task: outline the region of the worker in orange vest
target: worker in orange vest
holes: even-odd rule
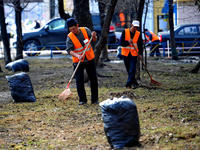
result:
[[[155,52],[156,52],[156,56],[160,56],[159,45],[160,41],[158,36],[154,33],[150,31],[147,29],[145,29],[145,35],[147,39],[147,42],[151,45],[150,50],[150,56],[152,56],[153,57]]]
[[[119,18],[121,23],[121,27],[124,27],[125,25],[125,16],[123,12],[120,12],[119,14]]]
[[[132,86],[135,88],[139,86],[139,85],[136,79],[135,80],[136,68],[137,59],[138,55],[140,58],[143,52],[142,45],[142,37],[139,31],[138,32],[139,22],[140,21],[134,20],[133,21],[130,28],[125,29],[122,33],[120,40],[121,50],[121,54],[123,57],[124,63],[128,74],[128,78],[125,86],[127,87],[125,88],[132,88]]]
[[[94,104],[98,104],[98,84],[96,72],[96,67],[94,59],[95,57],[93,49],[90,43],[89,43],[91,36],[93,41],[96,41],[97,37],[96,36],[96,32],[91,32],[91,30],[86,27],[79,27],[79,26],[77,22],[74,18],[70,18],[68,19],[67,20],[67,25],[70,32],[67,37],[66,45],[67,47],[67,51],[72,57],[73,64],[74,68],[75,69],[79,61],[81,61],[81,62],[75,74],[76,84],[78,94],[79,98],[79,105],[83,105],[87,103],[86,90],[85,92],[84,81],[84,70],[85,68],[90,81],[91,95],[91,103]],[[85,55],[83,57],[82,53],[83,54],[86,49]],[[87,44],[90,44],[87,49],[86,50]]]

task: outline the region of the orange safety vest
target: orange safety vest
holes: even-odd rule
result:
[[[152,42],[160,39],[159,38],[155,33],[154,33],[150,31],[148,32],[150,32],[152,36],[152,41],[151,39]],[[150,41],[150,37],[149,36],[145,34],[145,35],[148,40],[149,41]]]
[[[124,13],[120,12],[122,13],[119,13],[119,16],[122,28],[125,24],[125,17]]]
[[[138,49],[137,42],[139,38],[140,34],[140,32],[136,30],[135,33],[135,34],[132,40],[134,45],[133,47],[133,45],[129,45],[126,47],[122,47],[122,52],[120,53],[124,56],[128,56],[128,55],[130,52],[132,56],[138,56],[138,51],[139,51]],[[125,41],[130,41],[131,37],[130,33],[130,29],[128,28],[126,29],[125,30]]]
[[[86,30],[84,27],[81,27],[79,28],[83,35],[85,39],[88,39],[88,40],[87,44],[86,42],[84,48],[81,44],[79,40],[74,33],[70,32],[68,35],[69,39],[70,38],[74,45],[74,51],[72,51],[78,54],[83,54],[84,50],[85,50],[88,44],[90,39],[89,38]],[[91,43],[88,47],[88,49],[87,49],[83,58],[81,61],[82,63],[84,60],[86,55],[87,60],[91,60],[95,58],[94,52],[92,48]],[[73,63],[78,63],[79,61],[80,60],[76,57],[72,56]]]

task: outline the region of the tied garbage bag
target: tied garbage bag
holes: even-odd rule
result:
[[[102,113],[102,117],[104,125],[104,129],[109,145],[110,143],[111,148],[120,149],[124,148],[125,147],[130,147],[135,146],[139,144],[140,130],[139,119],[138,115],[137,108],[134,102],[128,98],[121,98],[123,97],[119,98],[108,99],[104,101],[99,104],[101,108]]]
[[[14,100],[14,102],[35,102],[36,100],[32,86],[32,85],[31,81],[29,77],[26,73],[23,72],[9,76],[6,76],[6,78],[8,81],[11,93],[11,95]]]
[[[10,71],[15,72],[19,71],[23,71],[28,72],[29,70],[29,65],[28,61],[23,59],[19,59],[19,60],[14,61],[7,64],[7,65],[4,67]]]

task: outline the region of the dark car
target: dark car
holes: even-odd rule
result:
[[[39,49],[47,49],[45,48],[57,49],[55,48],[63,49],[65,48],[66,40],[68,32],[68,28],[66,26],[65,20],[60,18],[55,18],[57,19],[54,19],[49,22],[43,27],[40,29],[32,31],[34,32],[24,33],[23,37],[24,51],[36,51]]]
[[[66,40],[68,32],[68,29],[65,20],[61,18],[57,18],[50,21],[43,27],[40,29],[32,31],[34,32],[25,33],[23,36],[24,51],[27,51],[26,55],[35,55],[36,53],[30,51],[35,51],[43,49],[65,49],[66,47]],[[108,37],[108,44],[115,44],[116,40],[116,38],[114,32],[113,30],[113,32],[109,32]],[[102,28],[96,28],[96,21],[94,21],[95,23],[94,27],[94,31],[96,31],[99,36],[101,29]]]
[[[185,24],[177,26],[174,29],[174,34],[176,46],[176,50],[177,49],[179,53],[177,54],[182,55],[199,55],[200,53],[200,23],[196,23],[198,24]],[[170,32],[168,31],[166,32],[159,32],[158,34],[160,37],[161,45],[163,48],[167,48],[168,47],[167,43],[168,40],[170,44]]]

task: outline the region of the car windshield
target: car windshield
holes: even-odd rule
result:
[[[60,20],[56,20],[54,21],[49,23],[49,30],[53,30],[64,29],[65,27],[65,21],[62,19],[58,19]]]
[[[181,29],[177,34],[180,35],[189,35],[187,36],[197,35],[198,34],[197,29],[195,25],[189,25],[191,26],[186,26]]]

